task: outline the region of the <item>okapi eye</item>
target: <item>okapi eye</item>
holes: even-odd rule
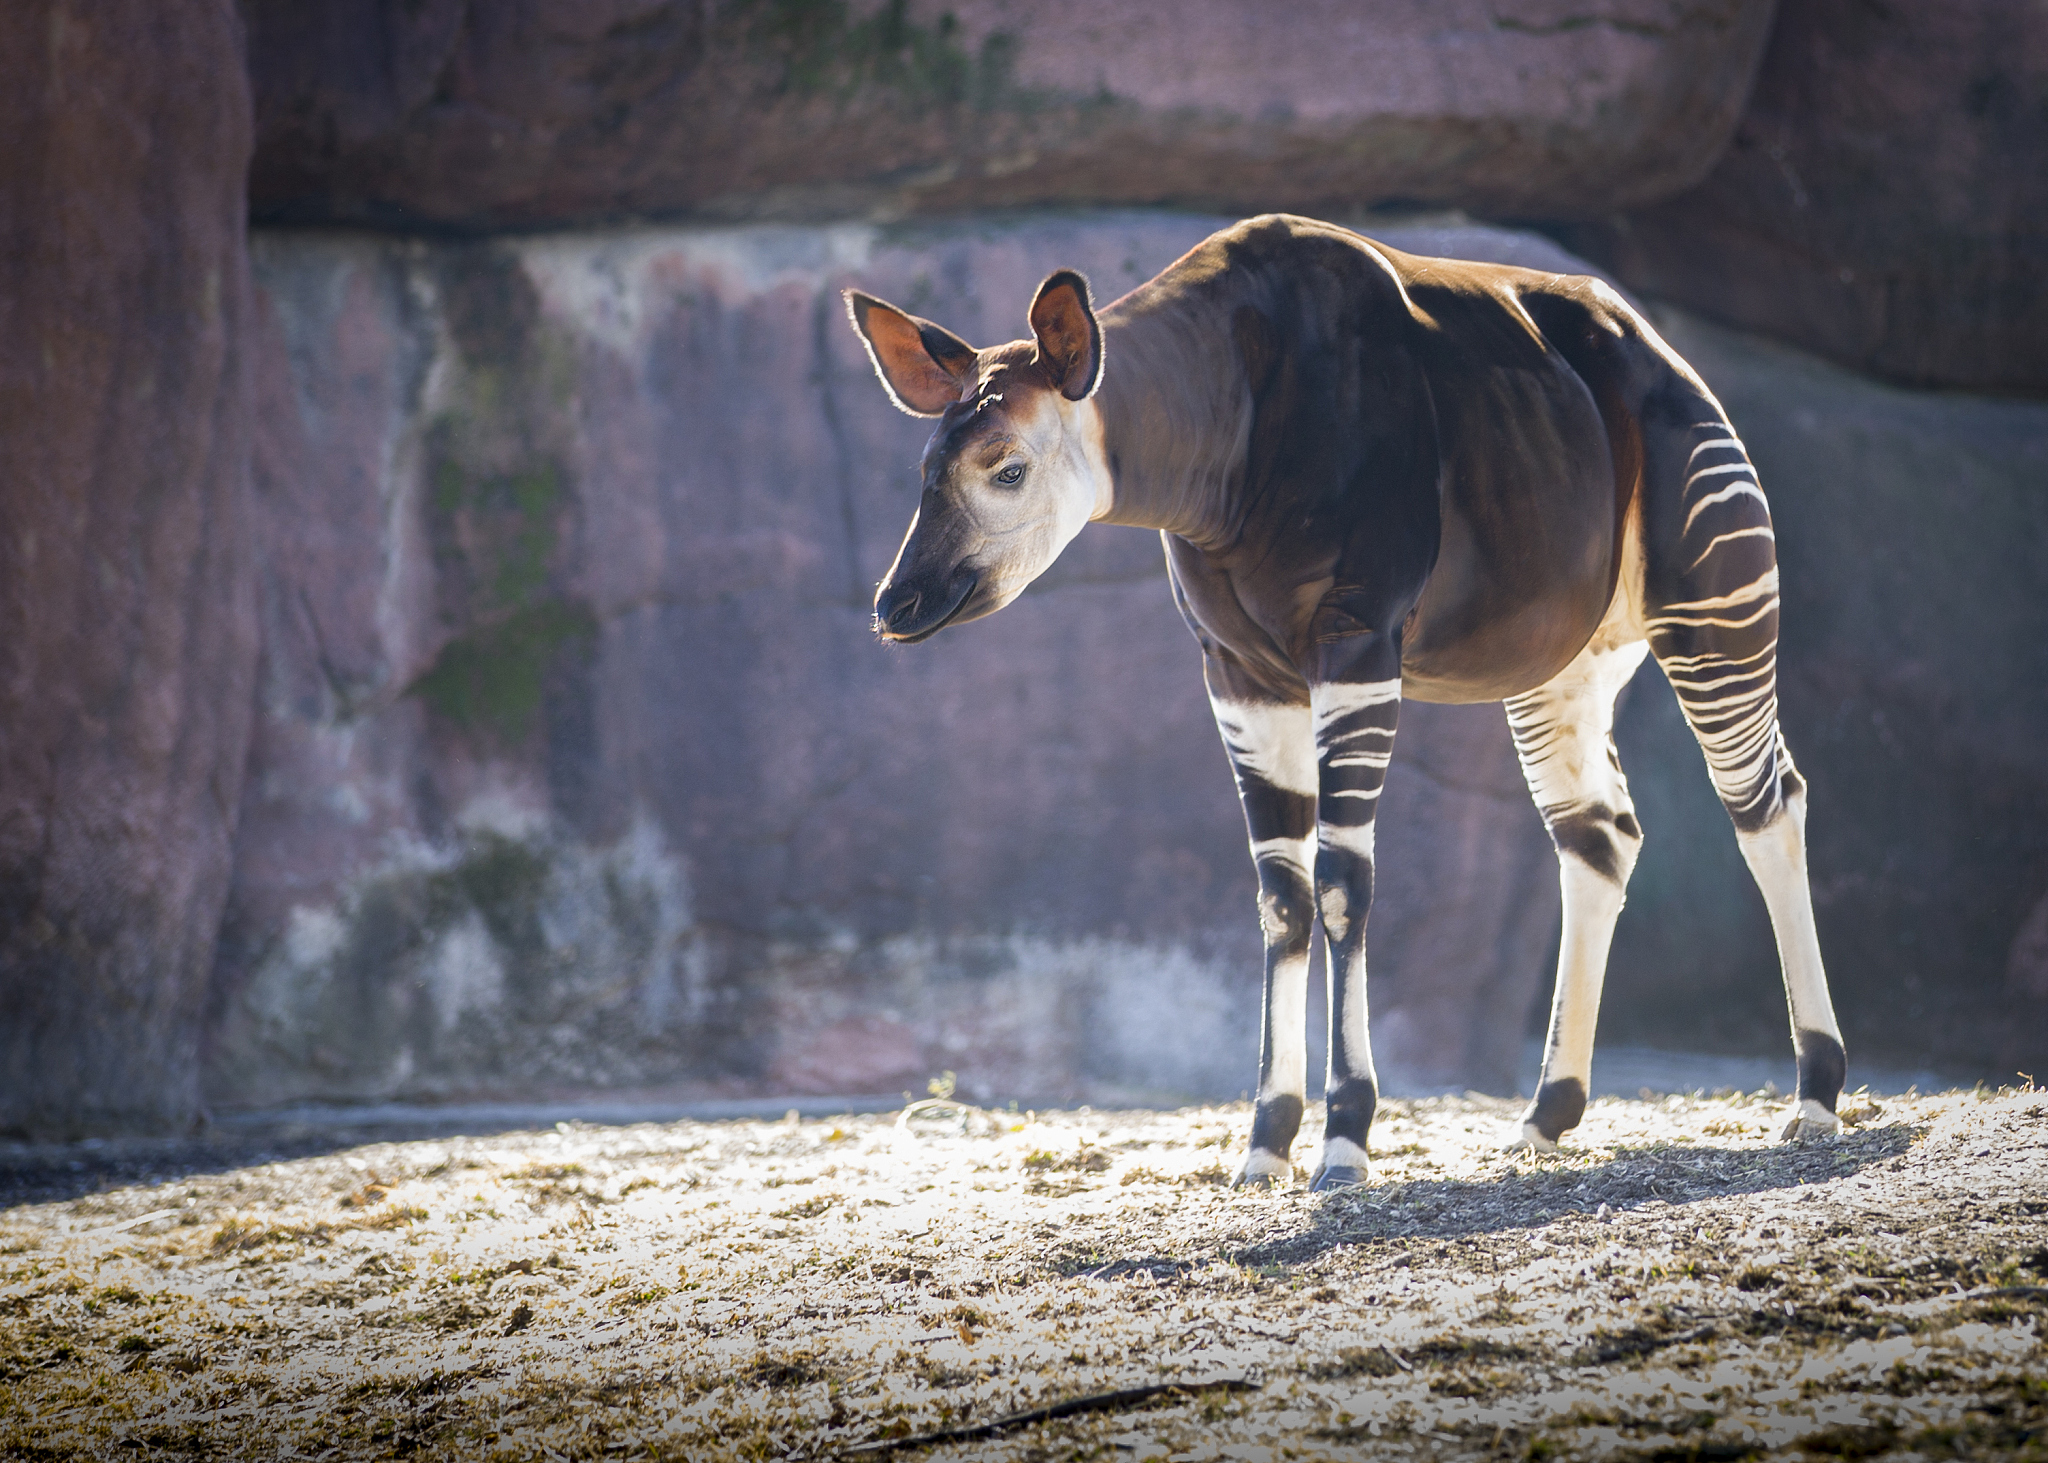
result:
[[[995,474],[996,481],[1006,485],[1013,485],[1020,481],[1024,473],[1024,468],[1022,464],[1010,464]]]

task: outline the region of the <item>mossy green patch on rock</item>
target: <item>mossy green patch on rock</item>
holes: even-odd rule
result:
[[[452,455],[442,457],[433,472],[429,525],[436,561],[454,601],[451,611],[486,617],[530,606],[545,592],[550,564],[559,546],[559,518],[567,503],[564,472],[557,463],[542,461],[510,473],[491,475],[472,474]]]
[[[1014,80],[1018,38],[1005,31],[991,32],[970,52],[956,16],[944,11],[928,26],[910,18],[906,0],[890,0],[869,14],[858,17],[846,0],[758,0],[747,34],[755,48],[782,60],[785,90],[798,95],[828,97],[843,103],[865,94],[894,93],[901,101],[922,106],[969,107],[983,111],[1030,101]]]
[[[551,463],[489,481],[472,494],[473,507],[491,512],[504,521],[489,556],[493,561],[486,602],[494,610],[526,605],[545,588],[549,560],[558,544],[555,518],[563,499],[560,471]]]
[[[535,923],[535,912],[547,878],[548,862],[543,854],[527,844],[498,835],[478,834],[467,857],[457,864],[426,878],[428,925],[443,928],[469,910],[476,910],[497,943],[517,953],[529,953],[543,943]]]
[[[441,250],[428,273],[448,349],[436,415],[425,426],[423,518],[433,565],[435,609],[447,641],[431,666],[407,686],[442,721],[465,735],[486,737],[502,753],[530,747],[548,695],[574,696],[575,653],[588,648],[597,619],[564,588],[573,570],[569,539],[575,516],[573,429],[565,413],[574,391],[576,353],[571,335],[543,320],[539,295],[516,248],[497,242],[472,242]]]
[[[444,449],[432,473],[427,518],[445,617],[465,627],[443,649],[431,668],[410,687],[437,715],[464,732],[487,732],[508,745],[523,742],[533,729],[551,674],[571,654],[587,649],[597,627],[589,608],[550,591],[550,576],[560,548],[561,521],[569,500],[563,468],[546,459],[507,473],[470,473],[447,444],[459,435],[457,421],[448,418],[437,431]]]
[[[507,618],[448,642],[429,671],[410,687],[436,714],[463,730],[486,730],[509,742],[520,741],[531,730],[543,700],[548,674],[562,655],[587,648],[597,632],[596,618],[586,607],[560,600],[548,600],[519,610]]]

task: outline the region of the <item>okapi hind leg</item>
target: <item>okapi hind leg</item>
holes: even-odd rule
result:
[[[1292,1179],[1291,1150],[1305,1109],[1307,970],[1315,916],[1312,876],[1316,813],[1316,761],[1310,707],[1278,701],[1223,655],[1208,654],[1204,665],[1212,706],[1240,794],[1258,881],[1258,907],[1264,950],[1264,981],[1258,1082],[1249,1150],[1233,1185],[1262,1187]]]
[[[1739,845],[1769,909],[1780,956],[1797,1059],[1796,1110],[1781,1135],[1787,1142],[1829,1136],[1841,1128],[1835,1108],[1846,1077],[1846,1056],[1830,998],[1813,915],[1805,845],[1806,800],[1804,779],[1798,774],[1779,731],[1776,738],[1780,810],[1777,816],[1754,830],[1738,830]]]
[[[1845,1053],[1830,998],[1812,908],[1805,847],[1806,787],[1789,754],[1778,719],[1775,672],[1779,609],[1778,567],[1769,508],[1743,446],[1709,397],[1691,397],[1687,426],[1646,434],[1646,512],[1644,605],[1650,644],[1705,755],[1717,793],[1734,824],[1743,856],[1766,902],[1778,947],[1798,1065],[1797,1106],[1783,1137],[1797,1139],[1833,1134],[1841,1126],[1834,1110],[1845,1078]]]
[[[1539,1083],[1511,1149],[1554,1151],[1562,1134],[1580,1123],[1588,1097],[1592,1049],[1609,949],[1642,837],[1612,737],[1614,701],[1642,662],[1648,647],[1641,639],[1620,644],[1599,637],[1549,683],[1506,702],[1508,721],[1525,777],[1554,844],[1559,862],[1563,919],[1553,1000]]]

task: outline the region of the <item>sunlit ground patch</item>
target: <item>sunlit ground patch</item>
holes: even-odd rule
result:
[[[1389,1447],[1414,1457],[2048,1456],[2048,1094],[2028,1089],[1844,1102],[1860,1123],[1830,1143],[1778,1145],[1783,1102],[1744,1094],[1597,1102],[1560,1154],[1506,1156],[1515,1110],[1480,1098],[1387,1102],[1374,1131],[1372,1183],[1333,1195],[1228,1188],[1250,1121],[1242,1105],[1153,1112],[984,1113],[936,1106],[894,1117],[600,1127],[379,1144],[262,1163],[232,1156],[175,1176],[0,1212],[0,1456],[811,1457],[1027,1415],[998,1432],[920,1446],[913,1455],[963,1459],[1348,1457]]]

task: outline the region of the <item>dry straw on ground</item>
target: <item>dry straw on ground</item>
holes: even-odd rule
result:
[[[2048,1458],[2048,1093],[2027,1089],[1858,1102],[1860,1124],[1831,1144],[1776,1145],[1783,1104],[1756,1094],[1598,1102],[1564,1155],[1503,1157],[1512,1110],[1482,1098],[1388,1103],[1375,1130],[1372,1186],[1340,1195],[1232,1191],[1223,1183],[1249,1125],[1245,1108],[996,1115],[932,1106],[903,1121],[686,1123],[378,1143],[256,1162],[247,1150],[21,1150],[1,1166],[15,1205],[0,1211],[0,1447],[6,1457],[826,1458],[953,1428],[954,1440],[894,1452],[950,1459],[1624,1458]],[[124,1181],[85,1195],[95,1171]]]

